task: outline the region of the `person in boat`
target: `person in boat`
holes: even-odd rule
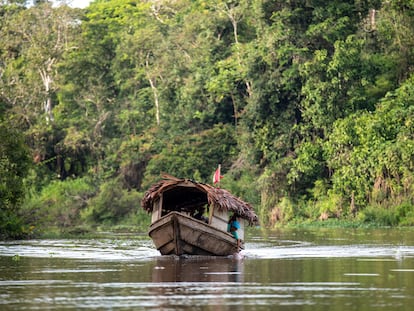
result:
[[[228,223],[227,231],[230,232],[237,241],[237,245],[239,248],[240,244],[240,241],[237,230],[240,229],[240,224],[237,219],[237,215],[235,214],[233,214]]]
[[[208,218],[203,215],[204,213],[204,208],[200,210],[197,210],[196,214],[193,217],[198,220],[202,221],[206,223],[208,223]]]

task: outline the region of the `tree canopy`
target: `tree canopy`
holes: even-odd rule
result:
[[[381,213],[384,224],[414,224],[414,135],[413,131],[414,5],[411,0],[390,1],[374,0],[357,1],[181,0],[95,0],[85,9],[72,9],[64,3],[55,6],[47,0],[26,7],[25,1],[3,1],[0,5],[0,48],[1,184],[1,217],[14,217],[22,233],[29,227],[67,227],[101,223],[116,224],[127,219],[139,220],[138,201],[147,187],[160,179],[161,172],[209,183],[217,164],[222,164],[223,185],[255,206],[264,224],[272,225],[294,219],[314,219],[331,217],[369,221]],[[65,196],[68,192],[74,199],[71,205]],[[1,229],[6,236],[9,229]]]

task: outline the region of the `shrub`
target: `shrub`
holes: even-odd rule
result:
[[[88,204],[88,208],[81,213],[83,219],[90,223],[97,224],[116,224],[123,220],[127,216],[131,214],[139,206],[141,199],[139,193],[133,190],[130,191],[123,189],[121,183],[116,180],[111,180],[101,185],[97,196],[89,200]]]
[[[364,222],[372,222],[382,226],[395,226],[400,225],[404,226],[409,225],[414,225],[414,206],[409,202],[405,202],[398,205],[386,208],[381,206],[370,206],[361,211],[358,216],[359,219]]]
[[[44,231],[44,229],[52,227],[65,228],[76,226],[81,224],[80,212],[87,206],[88,199],[93,196],[96,190],[87,177],[77,179],[68,179],[64,181],[55,181],[45,187],[38,193],[32,193],[28,195],[25,202],[22,207],[22,215],[26,222],[36,227],[36,231]]]

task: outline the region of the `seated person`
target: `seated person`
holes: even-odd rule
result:
[[[200,210],[198,210],[194,216],[195,219],[202,221],[206,223],[208,223],[208,218],[203,215],[204,213],[204,209]]]

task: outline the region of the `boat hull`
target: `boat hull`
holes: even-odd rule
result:
[[[203,222],[177,212],[172,212],[167,215],[154,222],[150,227],[149,234],[155,245],[162,255],[202,255],[225,256],[231,255],[240,251],[237,245],[237,242],[232,235],[209,225]]]

